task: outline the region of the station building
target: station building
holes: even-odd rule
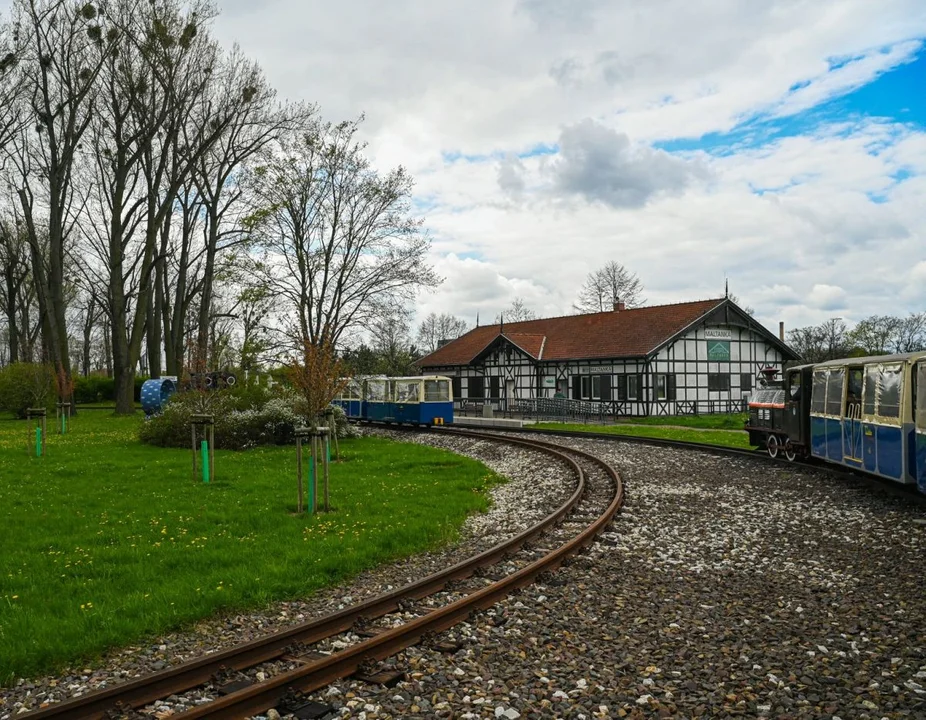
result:
[[[446,375],[452,379],[454,398],[462,403],[491,404],[501,410],[516,408],[519,400],[557,396],[603,404],[605,413],[616,415],[667,415],[742,411],[766,367],[782,370],[785,363],[799,358],[783,341],[783,328],[777,337],[728,298],[628,309],[616,301],[612,311],[480,326],[416,361],[421,373]]]

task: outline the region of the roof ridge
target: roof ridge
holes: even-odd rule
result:
[[[665,303],[658,305],[648,305],[632,308],[626,308],[617,312],[624,313],[669,307],[675,307],[685,305],[692,305],[711,302],[719,303],[730,298],[718,297],[720,298],[710,298],[699,300],[670,303]],[[614,313],[614,310],[604,310],[602,311],[587,313],[576,313],[552,316],[548,317],[538,317],[527,320],[511,321],[506,321],[505,326],[515,326],[539,321],[594,316]],[[500,323],[492,323],[494,324],[484,325],[479,327],[472,330],[484,328],[499,327]]]

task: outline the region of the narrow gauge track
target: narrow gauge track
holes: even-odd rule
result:
[[[770,457],[764,448],[744,449],[698,442],[589,431],[563,431],[554,429],[522,427],[494,427],[482,425],[469,425],[463,422],[441,429],[431,429],[438,432],[454,432],[456,428],[465,431],[478,428],[502,436],[519,435],[523,436],[573,438],[633,443],[732,456],[746,457],[783,466],[792,466],[797,469],[816,470],[825,472],[837,477],[866,483],[890,494],[910,500],[917,504],[926,506],[926,495],[918,491],[915,486],[902,484],[873,475],[858,472],[811,457],[790,461],[780,455],[775,458]]]
[[[613,468],[589,454],[547,442],[500,436],[492,433],[453,430],[454,435],[505,443],[544,452],[571,468],[576,476],[575,490],[559,508],[538,523],[515,536],[445,570],[385,594],[278,633],[141,678],[22,715],[23,719],[145,717],[135,711],[159,699],[182,694],[225,675],[286,657],[297,665],[294,669],[229,692],[210,703],[173,715],[177,720],[199,718],[242,718],[272,708],[352,674],[467,619],[474,612],[489,607],[515,590],[530,584],[538,575],[552,571],[602,533],[623,504],[624,490],[621,478]],[[370,638],[329,654],[314,652],[306,646],[355,630],[367,628],[370,621],[398,611],[408,612],[410,605],[419,616],[392,627],[375,628]],[[503,560],[509,573],[480,587],[459,592],[445,589],[453,583],[464,580]],[[528,541],[552,544],[565,534],[571,536],[538,559]],[[447,595],[451,601],[439,607],[416,606],[415,602],[440,593]],[[511,556],[523,548],[524,557],[515,562]]]

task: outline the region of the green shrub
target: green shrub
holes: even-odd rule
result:
[[[21,418],[26,418],[26,409],[32,407],[44,407],[50,412],[54,411],[57,400],[57,393],[54,368],[50,365],[35,363],[15,363],[0,369],[0,410],[11,411]]]
[[[77,376],[74,381],[74,396],[76,404],[84,404],[104,402],[111,402],[115,400],[115,388],[113,378],[97,375]]]
[[[304,413],[300,412],[300,399],[286,391],[270,391],[264,388],[240,389],[236,387],[214,391],[191,391],[174,395],[160,414],[146,419],[140,430],[140,439],[145,443],[167,447],[190,447],[190,422],[192,414],[212,414],[215,419],[215,446],[219,449],[239,450],[262,445],[284,445],[294,443],[294,428],[306,425]],[[352,437],[356,435],[355,429],[347,423],[343,410],[335,408],[335,427],[339,437]]]

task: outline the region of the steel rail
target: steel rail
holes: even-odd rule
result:
[[[242,718],[262,712],[279,704],[282,699],[295,691],[304,693],[319,689],[338,679],[352,674],[370,660],[382,660],[418,642],[424,636],[442,631],[469,618],[474,611],[492,606],[515,590],[529,584],[539,575],[556,569],[569,557],[590,543],[607,526],[623,504],[624,490],[621,478],[613,468],[602,460],[582,451],[555,446],[601,465],[613,483],[614,495],[606,510],[579,534],[543,557],[493,583],[426,615],[385,631],[371,638],[323,658],[308,662],[303,666],[173,716],[175,720]],[[494,435],[494,439],[511,440]],[[541,443],[548,447],[554,444]]]
[[[557,523],[579,503],[585,490],[584,474],[578,464],[566,454],[544,443],[457,430],[456,435],[512,444],[546,452],[567,465],[577,475],[576,487],[568,499],[541,521],[509,539],[443,570],[397,589],[316,619],[226,650],[198,658],[167,669],[101,690],[65,700],[21,715],[24,720],[44,720],[52,718],[103,718],[114,708],[138,708],[156,700],[186,691],[207,682],[221,669],[241,670],[285,656],[294,643],[310,644],[349,630],[360,618],[375,619],[398,609],[403,600],[420,599],[443,589],[449,582],[469,577],[480,568],[495,564],[529,540]]]

